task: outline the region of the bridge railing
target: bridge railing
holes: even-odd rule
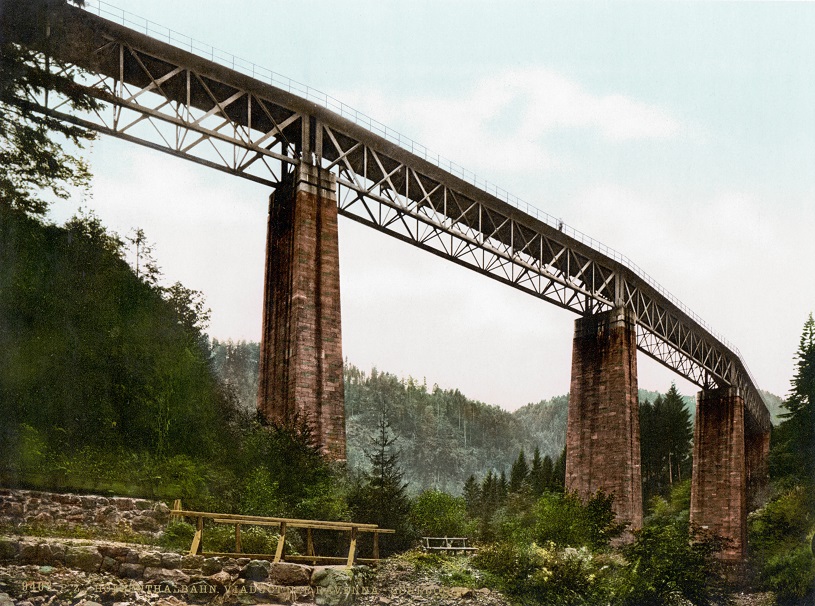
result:
[[[261,66],[166,27],[102,0],[86,0],[84,9],[92,13],[213,61],[224,66],[316,103],[363,127],[406,150],[545,223],[551,227],[556,228],[578,241],[608,256],[631,271],[674,305],[740,358],[745,369],[755,386],[757,383],[737,348],[629,258],[621,253],[523,200],[421,144],[335,98],[328,94]]]

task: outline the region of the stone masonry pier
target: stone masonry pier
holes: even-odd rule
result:
[[[618,520],[628,522],[633,529],[642,525],[642,508],[639,418],[636,351],[636,320],[630,311],[619,308],[578,319],[575,323],[567,432],[566,490],[575,491],[584,502],[598,491],[614,496],[614,507]]]
[[[280,424],[290,424],[297,418],[308,422],[324,453],[334,460],[346,460],[343,370],[341,331],[336,178],[329,171],[301,163],[294,173],[289,174],[271,197],[268,223],[263,326],[260,356],[258,409],[270,421]]]

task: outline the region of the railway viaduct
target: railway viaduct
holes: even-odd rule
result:
[[[95,0],[84,9],[58,4],[50,18],[51,28],[63,34],[46,44],[57,65],[74,65],[84,70],[75,82],[102,103],[100,111],[84,114],[71,113],[56,94],[35,100],[37,111],[271,187],[270,195],[258,407],[268,418],[282,422],[298,413],[310,421],[326,455],[340,461],[345,458],[345,436],[337,221],[340,214],[576,314],[568,416],[566,486],[585,499],[600,489],[615,496],[616,515],[636,528],[642,524],[642,512],[637,385],[637,351],[642,352],[698,385],[690,520],[733,541],[725,556],[739,561],[745,554],[748,496],[766,480],[770,424],[767,408],[739,352],[627,258],[489,184],[327,95]],[[12,0],[0,17],[0,31],[14,41],[32,39],[14,16],[25,0]]]

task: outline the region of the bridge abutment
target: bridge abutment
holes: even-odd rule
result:
[[[691,491],[690,522],[696,528],[712,532],[729,540],[730,544],[722,554],[723,559],[738,563],[745,557],[747,501],[747,464],[745,434],[745,409],[744,400],[738,388],[725,387],[698,392],[697,398],[693,453],[693,473]],[[753,465],[759,465],[758,456]]]
[[[270,198],[267,238],[263,324],[260,353],[258,409],[271,422],[288,425],[297,417],[308,422],[323,452],[333,460],[346,460],[346,450],[340,302],[336,178],[328,171],[302,162],[294,172],[286,177]]]
[[[573,344],[572,370],[568,414],[566,453],[566,490],[575,491],[584,502],[599,490],[614,496],[614,507],[617,519],[628,523],[632,529],[642,526],[642,502],[639,417],[636,348],[636,319],[632,313],[622,307],[576,320]]]

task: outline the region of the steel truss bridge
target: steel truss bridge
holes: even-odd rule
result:
[[[769,431],[770,417],[761,395],[738,351],[625,257],[468,173],[326,95],[142,20],[128,23],[129,13],[111,11],[102,1],[85,10],[65,5],[60,16],[72,41],[69,47],[50,49],[58,63],[78,66],[85,74],[76,81],[102,104],[91,116],[69,112],[66,102],[57,98],[31,100],[40,110],[70,122],[275,188],[284,174],[302,161],[328,168],[337,175],[339,213],[441,257],[583,316],[624,305],[637,315],[637,349],[704,389],[734,386],[744,395],[749,431]],[[113,20],[147,30],[150,36]]]

